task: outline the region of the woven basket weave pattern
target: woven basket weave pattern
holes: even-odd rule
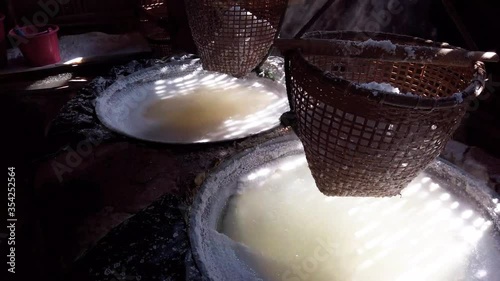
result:
[[[433,160],[439,155],[451,135],[456,129],[466,111],[467,102],[463,102],[455,107],[430,109],[424,110],[385,105],[370,97],[371,91],[357,87],[355,83],[384,82],[399,88],[404,93],[411,92],[427,98],[435,98],[448,97],[467,88],[474,73],[474,67],[450,67],[400,62],[396,63],[348,58],[338,58],[326,56],[305,56],[297,51],[291,58],[291,88],[292,100],[298,121],[299,135],[304,145],[307,159],[318,187],[325,194],[335,196],[395,196]],[[325,70],[332,74],[324,74]]]
[[[251,0],[231,1],[225,0],[221,1],[211,0],[188,0],[186,4],[189,22],[196,45],[205,69],[227,73],[238,77],[243,76],[260,64],[267,54],[279,29],[280,20],[287,4],[287,0]]]

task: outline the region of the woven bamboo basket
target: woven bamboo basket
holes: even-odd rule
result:
[[[329,196],[365,196],[376,197],[395,196],[433,160],[438,156],[466,113],[468,102],[480,94],[484,86],[484,64],[478,62],[460,66],[435,65],[431,60],[424,63],[393,61],[330,55],[317,55],[296,50],[287,54],[287,84],[291,106],[297,120],[297,132],[304,146],[306,156],[314,178],[320,191]],[[364,42],[368,39],[379,40],[389,40],[393,43],[402,45],[440,47],[440,43],[433,43],[422,39],[396,35],[376,33],[369,34],[354,32],[313,32],[305,35],[302,39],[311,41],[309,51],[314,49],[316,39],[337,39]],[[399,95],[382,91],[374,91],[359,85],[372,82],[387,83],[400,89],[402,93],[413,93]]]
[[[238,77],[244,76],[260,64],[266,57],[280,28],[281,21],[287,6],[287,0],[196,0],[187,0],[186,5],[189,23],[204,69],[226,73]]]

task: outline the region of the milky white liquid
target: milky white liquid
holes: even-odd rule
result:
[[[500,258],[497,241],[485,234],[492,230],[492,223],[425,175],[419,177],[404,190],[401,197],[387,198],[342,198],[326,197],[318,191],[306,163],[305,157],[293,156],[280,163],[278,168],[266,168],[255,171],[240,182],[240,191],[228,204],[227,212],[222,222],[221,231],[232,239],[249,247],[256,255],[265,257],[251,263],[257,264],[255,270],[267,280],[356,281],[403,281],[496,280]],[[487,243],[486,250],[493,261],[470,266],[479,243]]]
[[[171,133],[182,139],[202,139],[208,136],[215,131],[223,131],[227,133],[239,130],[238,126],[230,128],[231,121],[244,120],[253,114],[266,108],[278,99],[276,95],[240,86],[235,86],[230,88],[201,86],[183,95],[179,95],[171,98],[156,101],[144,109],[143,117],[156,122],[159,126],[158,130]]]
[[[270,129],[278,125],[281,114],[288,110],[288,104],[284,85],[266,78],[260,78],[255,75],[241,79],[237,79],[226,75],[207,72],[174,79],[161,80],[145,85],[140,84],[132,88],[127,88],[125,93],[120,94],[121,102],[127,109],[116,118],[113,114],[111,119],[119,119],[114,123],[123,131],[130,135],[148,140],[185,143],[219,141],[244,137]]]

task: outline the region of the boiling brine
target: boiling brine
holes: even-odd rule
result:
[[[242,180],[239,193],[228,203],[228,208],[222,224],[222,232],[235,241],[247,246],[258,256],[264,257],[255,269],[268,280],[355,281],[399,281],[498,280],[500,256],[498,250],[498,242],[490,235],[493,230],[492,222],[483,217],[467,204],[461,201],[429,177],[423,175],[413,181],[404,191],[400,197],[388,198],[350,198],[326,197],[317,190],[304,157],[290,157],[279,163],[278,167],[259,169]],[[478,247],[483,258],[488,256],[487,260],[477,260]]]
[[[264,120],[260,120],[259,115],[266,114],[266,109],[278,100],[278,96],[269,92],[261,91],[255,88],[245,87],[238,85],[229,88],[219,87],[211,87],[203,85],[181,95],[177,95],[167,98],[158,100],[146,107],[143,113],[143,117],[156,123],[155,132],[175,135],[177,138],[190,140],[194,139],[199,140],[206,138],[210,138],[211,134],[222,132],[225,134],[238,133],[241,129],[250,128],[254,125],[256,126]]]

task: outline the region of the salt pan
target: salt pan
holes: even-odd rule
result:
[[[453,177],[451,186],[435,177],[437,171],[443,171],[445,164],[433,165],[429,174],[422,174],[400,196],[391,198],[341,198],[324,196],[316,189],[299,141],[286,142],[281,139],[274,139],[268,144],[247,152],[224,164],[219,172],[207,178],[204,189],[195,202],[190,222],[193,254],[205,276],[211,280],[250,280],[254,281],[303,280],[317,281],[344,280],[361,281],[459,280],[494,281],[500,274],[498,266],[499,244],[497,237],[497,217],[494,213],[489,216],[465,201],[459,200],[464,194],[478,194],[476,200],[498,203],[498,199],[486,196],[474,185],[461,186],[461,180]],[[467,220],[461,217],[462,213],[469,210],[474,213],[467,212]],[[268,176],[248,178],[251,174]],[[495,207],[490,204],[487,210],[492,212]],[[426,198],[419,196],[426,193]]]

